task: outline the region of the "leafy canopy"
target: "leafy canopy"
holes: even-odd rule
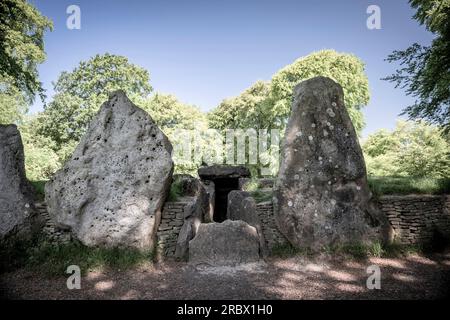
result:
[[[361,111],[362,107],[368,104],[370,98],[368,81],[362,61],[355,56],[350,54],[339,53],[333,50],[323,50],[298,59],[293,63],[283,68],[274,75],[269,83],[259,81],[237,97],[225,100],[214,110],[209,115],[211,126],[218,129],[233,128],[284,128],[290,115],[293,91],[294,87],[300,82],[316,76],[326,76],[331,78],[342,85],[344,91],[346,106],[357,132],[361,131],[364,125],[363,115]]]
[[[450,102],[450,0],[409,0],[411,6],[417,10],[414,17],[421,25],[425,25],[427,29],[436,35],[430,46],[425,46],[415,43],[405,50],[401,51],[395,51],[387,57],[387,62],[398,62],[400,67],[395,73],[384,79],[394,83],[398,87],[406,89],[406,93],[416,98],[415,103],[405,108],[402,114],[406,114],[412,119],[424,119],[441,126],[448,132],[450,128],[450,112],[449,108]]]
[[[393,131],[388,131],[383,129],[369,136],[363,145],[363,149],[364,153],[369,175],[376,176],[409,176],[445,178],[450,176],[450,147],[449,140],[442,136],[441,130],[435,126],[423,122],[399,121],[396,127]]]
[[[54,86],[56,93],[53,100],[45,108],[40,124],[40,133],[50,137],[60,146],[64,144],[79,141],[86,130],[89,123],[102,104],[107,100],[109,94],[114,91],[120,89],[124,90],[131,100],[135,100],[139,98],[146,98],[152,90],[149,80],[149,75],[148,71],[129,62],[126,57],[108,54],[97,55],[87,61],[83,61],[71,72],[62,72]]]
[[[39,11],[25,0],[2,0],[0,3],[0,58],[0,87],[4,86],[4,80],[8,79],[7,86],[13,86],[25,96],[30,103],[34,98],[35,94],[39,93],[43,100],[43,89],[38,77],[37,65],[41,63],[45,60],[44,43],[43,38],[45,30],[52,30],[53,26],[51,21],[40,13]]]

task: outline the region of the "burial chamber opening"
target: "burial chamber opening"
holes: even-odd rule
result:
[[[222,222],[227,219],[227,215],[228,195],[232,190],[239,190],[239,178],[218,178],[213,180],[215,187],[215,195],[216,193],[213,220],[216,222]]]
[[[222,222],[226,220],[227,216],[228,194],[233,190],[240,190],[239,181],[240,178],[250,178],[250,172],[245,166],[234,166],[214,165],[216,166],[201,167],[198,171],[199,177],[203,180],[208,180],[214,182],[215,192],[215,197],[213,219],[214,222]]]

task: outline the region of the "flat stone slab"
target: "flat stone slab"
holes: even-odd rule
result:
[[[241,264],[259,261],[259,238],[256,228],[251,226],[245,222],[240,220],[236,221],[227,220],[222,223],[214,223],[200,224],[196,235],[194,239],[189,242],[189,263],[196,265],[223,266],[233,266]]]

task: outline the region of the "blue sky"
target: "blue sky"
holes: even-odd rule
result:
[[[172,0],[160,1],[138,0],[91,0],[87,1],[45,0],[31,0],[33,4],[54,22],[54,31],[45,35],[46,62],[39,67],[40,76],[49,97],[53,95],[52,84],[63,70],[71,71],[81,60],[88,59],[95,54],[107,52],[127,56],[132,62],[149,70],[153,87],[156,91],[175,94],[181,101],[197,105],[204,111],[212,109],[223,99],[237,95],[257,80],[269,80],[274,73],[297,58],[321,49],[334,49],[340,52],[354,53],[365,62],[371,90],[371,101],[364,111],[367,124],[362,136],[372,133],[380,128],[393,128],[402,108],[414,101],[401,90],[394,88],[393,84],[379,80],[395,71],[395,66],[383,61],[394,49],[404,49],[414,42],[429,44],[433,36],[412,19],[413,11],[406,0],[310,0],[306,1],[280,0],[276,1],[256,0],[241,1],[231,0]],[[66,26],[66,9],[71,3],[81,7],[81,30],[69,30]],[[366,26],[367,15],[366,10],[371,3],[381,8],[381,30],[369,30]],[[42,111],[42,104],[37,100],[30,112]]]

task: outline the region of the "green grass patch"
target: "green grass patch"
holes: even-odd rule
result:
[[[178,181],[173,181],[170,188],[169,195],[167,201],[171,202],[175,202],[176,201],[182,196],[183,192],[181,183]]]
[[[148,251],[144,252],[133,248],[93,248],[87,247],[77,242],[73,242],[65,244],[53,244],[41,239],[36,242],[17,242],[5,248],[0,249],[2,257],[7,257],[1,260],[0,271],[11,271],[19,268],[23,268],[44,273],[48,275],[59,275],[64,274],[68,266],[73,265],[78,265],[83,273],[96,269],[102,269],[125,270],[145,262],[152,262],[154,256],[153,252]]]
[[[305,249],[299,249],[293,246],[289,243],[285,243],[283,244],[279,244],[274,246],[271,250],[270,254],[271,256],[284,258],[291,257],[299,255],[308,255],[309,251]]]
[[[270,201],[272,201],[273,196],[273,192],[269,191],[265,191],[258,190],[250,192],[251,195],[255,200],[258,203]]]
[[[30,182],[34,189],[37,200],[43,200],[45,196],[45,185],[47,181],[30,181]]]
[[[366,259],[371,257],[388,258],[393,258],[406,256],[415,253],[419,254],[424,253],[423,248],[417,245],[406,245],[395,243],[384,245],[379,242],[373,242],[375,243],[368,244],[356,243],[339,246],[327,246],[316,252],[306,249],[299,249],[294,247],[288,243],[276,246],[271,250],[271,256],[284,258],[302,255],[311,257],[318,254],[324,253],[336,256],[347,256],[359,260]]]
[[[368,177],[369,186],[374,194],[378,196],[385,195],[395,195],[418,194],[450,194],[450,178],[440,178],[418,177]]]

